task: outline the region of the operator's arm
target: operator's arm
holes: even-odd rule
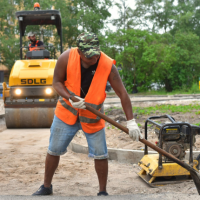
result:
[[[42,45],[44,45],[42,41],[39,41],[38,44],[39,45],[35,48],[38,50],[44,50],[46,48]]]
[[[127,120],[129,120],[133,119],[133,115],[131,102],[126,90],[123,84],[117,69],[115,65],[113,63],[112,67],[108,80],[110,83],[116,94],[117,94],[121,101],[122,106],[126,116]]]
[[[46,48],[44,46],[40,46],[35,49],[43,50]]]
[[[62,53],[58,59],[54,72],[53,83],[53,87],[59,95],[65,98],[65,99],[69,99],[70,94],[69,93],[66,89],[64,83],[66,79],[66,73],[67,67],[69,56],[70,50],[66,50],[63,54]]]

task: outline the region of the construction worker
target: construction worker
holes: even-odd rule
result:
[[[50,141],[46,158],[44,184],[32,195],[49,195],[53,193],[53,190],[51,182],[56,169],[59,163],[60,155],[67,153],[67,147],[75,135],[78,130],[82,129],[87,139],[89,153],[89,157],[94,158],[95,168],[99,182],[99,189],[98,196],[107,196],[108,194],[106,188],[108,172],[108,156],[105,135],[105,121],[85,109],[85,101],[87,103],[101,112],[103,112],[103,103],[106,97],[105,90],[107,81],[109,81],[112,87],[121,100],[121,103],[127,119],[127,127],[129,130],[129,134],[132,139],[137,141],[143,137],[133,117],[131,102],[126,90],[122,82],[117,69],[114,64],[114,60],[109,57],[101,51],[100,52],[98,37],[93,33],[82,33],[77,38],[77,48],[73,48],[66,51],[59,57],[55,68],[53,82],[53,87],[61,97],[58,102],[56,107],[54,119],[51,128]],[[74,96],[80,100],[79,102],[74,102],[70,99]]]
[[[43,45],[43,42],[38,40],[36,40],[35,34],[33,32],[29,32],[28,35],[28,39],[29,39],[31,43],[29,45],[29,51],[32,51],[41,50],[45,49]]]
[[[36,11],[40,10],[40,5],[37,1],[35,4],[34,2],[34,10]]]

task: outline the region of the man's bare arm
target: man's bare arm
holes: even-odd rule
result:
[[[39,48],[37,49],[43,50],[46,48],[42,45],[37,47]]]
[[[112,67],[108,80],[110,83],[112,87],[120,99],[121,101],[122,106],[126,116],[127,120],[129,120],[133,119],[133,115],[131,102],[127,92],[123,84],[117,69],[115,65],[113,63]]]
[[[54,72],[53,83],[53,87],[59,95],[65,98],[65,99],[69,99],[70,94],[69,93],[66,89],[64,83],[66,79],[66,73],[67,67],[69,56],[70,50],[66,50],[63,54],[62,53],[58,60],[56,64],[56,66]]]

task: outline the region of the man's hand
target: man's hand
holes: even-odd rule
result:
[[[36,50],[44,50],[45,49],[44,46],[38,46],[37,45]]]
[[[137,124],[135,121],[135,119],[133,119],[128,121],[127,122],[127,127],[129,130],[129,135],[133,140],[138,142],[139,140],[140,139],[138,138],[143,139],[143,137]]]
[[[85,109],[86,108],[85,103],[84,101],[86,100],[77,96],[73,96],[75,97],[80,100],[77,102],[73,102],[70,98],[69,100],[71,104],[74,108],[83,109]]]

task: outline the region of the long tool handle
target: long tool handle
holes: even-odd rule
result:
[[[155,145],[148,141],[144,139],[139,139],[139,141],[155,150],[156,151],[167,157],[180,165],[185,168],[189,170],[192,169],[193,171],[193,168],[189,165],[183,162],[167,152]],[[89,110],[89,111],[103,119],[116,127],[128,134],[129,134],[128,132],[128,128],[125,127],[113,120],[108,117],[95,109],[90,106],[86,104],[86,109]]]
[[[197,190],[200,196],[200,176],[198,172],[192,167],[186,163],[183,162],[167,152],[162,149],[159,148],[159,147],[144,139],[139,139],[139,141],[165,156],[181,166],[191,172],[190,173],[190,174],[193,179],[194,182],[196,186]],[[113,125],[123,131],[128,134],[128,129],[115,121],[111,119],[97,110],[93,108],[86,103],[86,109]],[[80,100],[72,96],[72,100],[75,102],[79,101]]]

